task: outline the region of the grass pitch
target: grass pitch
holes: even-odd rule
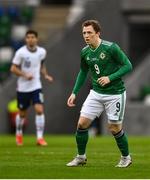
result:
[[[48,179],[73,179],[71,178],[77,179],[79,178],[84,179],[93,178],[104,179],[129,179],[127,178],[134,179],[132,178],[141,179],[150,178],[150,137],[129,137],[129,141],[131,154],[133,159],[133,163],[130,167],[121,169],[114,167],[119,160],[120,154],[118,150],[112,137],[102,137],[90,138],[87,149],[87,153],[88,161],[87,165],[78,167],[66,167],[65,164],[69,162],[76,154],[76,147],[75,140],[73,136],[46,136],[46,141],[47,139],[49,145],[46,147],[40,147],[36,146],[35,141],[35,136],[24,135],[24,146],[18,148],[15,144],[15,136],[4,136],[0,135],[0,178],[7,179],[7,178],[20,179]]]

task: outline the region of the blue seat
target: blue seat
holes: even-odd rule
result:
[[[0,7],[0,19],[4,14],[5,16],[5,8],[1,6]]]
[[[19,13],[19,8],[15,6],[9,6],[7,9],[7,13],[10,18],[13,22],[17,22],[19,19],[19,15],[20,11]]]
[[[10,43],[10,44],[15,51],[19,49],[20,47],[24,45],[24,41],[23,40],[21,41],[17,41],[19,40],[12,39]]]

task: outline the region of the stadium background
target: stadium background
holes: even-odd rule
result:
[[[125,51],[130,58],[134,68],[132,73],[125,77],[128,97],[124,124],[126,130],[129,135],[150,135],[150,123],[149,119],[150,115],[150,75],[149,71],[150,67],[149,37],[150,27],[150,0],[109,0],[109,4],[107,0],[67,0],[40,0],[29,0],[25,1],[21,0],[0,0],[0,134],[12,133],[11,124],[8,114],[8,104],[16,95],[16,77],[9,73],[9,69],[14,52],[23,44],[23,39],[25,31],[29,28],[33,28],[39,32],[40,40],[40,45],[44,46],[48,51],[48,55],[46,59],[46,65],[49,72],[53,75],[55,80],[50,86],[47,82],[43,81],[43,88],[45,96],[46,134],[71,134],[75,132],[76,125],[79,115],[79,111],[83,101],[87,95],[90,88],[90,81],[87,81],[77,97],[77,106],[73,109],[69,109],[66,104],[67,99],[70,94],[77,74],[79,69],[80,61],[80,51],[84,44],[81,32],[81,23],[87,19],[95,19],[99,20],[102,26],[102,38],[111,41],[117,42]],[[29,122],[25,132],[30,134],[35,132],[34,114],[31,107],[28,118]],[[107,134],[105,113],[101,119],[99,126],[102,134]]]

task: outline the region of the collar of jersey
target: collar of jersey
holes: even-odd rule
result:
[[[34,51],[30,50],[26,45],[27,50],[32,53],[36,52],[37,50],[37,46],[36,49]]]
[[[98,47],[97,47],[94,49],[92,49],[89,45],[90,50],[93,52],[95,52],[101,45],[103,40],[101,40],[101,42]]]

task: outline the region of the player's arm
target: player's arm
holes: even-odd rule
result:
[[[42,61],[41,66],[41,73],[44,77],[44,78],[50,82],[54,81],[53,80],[53,77],[52,76],[48,74],[46,67],[44,63],[44,61]]]
[[[89,72],[82,69],[80,69],[80,70],[77,77],[74,87],[72,93],[76,95],[77,95],[79,91],[83,85],[86,79],[88,73]]]
[[[21,68],[22,60],[22,56],[20,51],[16,51],[15,55],[12,61],[12,64],[10,68],[10,71],[14,74],[18,76],[20,76],[26,79],[27,80],[32,80],[33,79],[33,75],[32,74],[23,72]]]
[[[120,68],[115,72],[114,73],[109,75],[110,76],[105,76],[101,77],[97,80],[99,84],[102,84],[100,85],[104,86],[112,81],[122,77],[123,76],[132,70],[132,65],[128,58],[127,57],[121,49],[115,44],[111,47],[111,51],[113,59],[115,60]]]
[[[83,85],[86,79],[88,72],[89,69],[85,62],[81,60],[81,65],[80,70],[76,79],[76,80],[72,93],[68,99],[67,104],[70,108],[71,107],[75,106],[75,102],[76,96]]]
[[[83,71],[81,68],[80,71],[78,74],[74,87],[72,93],[68,99],[67,104],[70,108],[71,107],[75,106],[75,102],[74,104],[76,97],[76,96],[80,89],[84,83],[87,76],[88,71]]]
[[[19,65],[13,64],[12,63],[10,70],[11,72],[18,76],[24,77],[25,79],[29,80],[33,79],[33,76],[30,74],[28,74],[24,72],[21,70]]]
[[[128,58],[125,54],[119,47],[118,45],[114,44],[112,48],[112,55],[114,59],[117,63],[120,68],[114,73],[110,75],[109,76],[110,81],[116,80],[116,79],[120,78],[132,70],[132,65]]]

